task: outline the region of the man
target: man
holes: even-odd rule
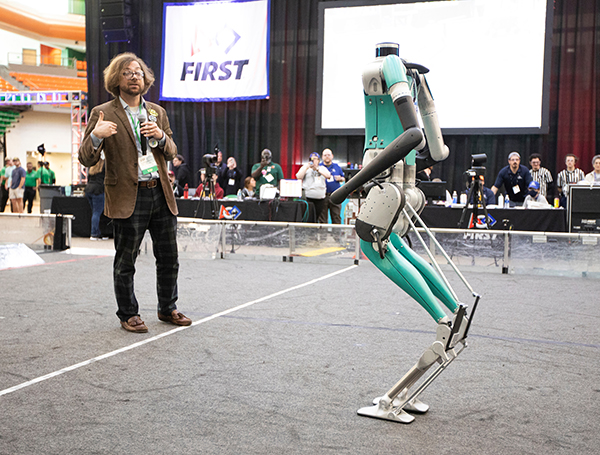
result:
[[[541,193],[541,187],[540,183],[536,181],[532,181],[529,186],[528,190],[528,194],[524,202],[523,206],[525,209],[534,208],[549,208],[550,206],[545,197]]]
[[[23,203],[27,205],[27,213],[32,213],[32,208],[34,200],[36,195],[37,189],[38,172],[33,168],[33,164],[27,161],[26,168],[25,188],[24,190]]]
[[[530,172],[532,179],[540,184],[540,194],[545,197],[550,193],[551,188],[553,181],[552,175],[548,169],[541,167],[541,155],[536,153],[535,153],[530,156],[529,161],[531,167]]]
[[[217,150],[217,161],[215,164],[216,173],[217,177],[217,181],[223,189],[225,185],[225,174],[227,170],[227,166],[223,160],[223,154],[221,150]]]
[[[512,202],[522,204],[527,194],[529,184],[532,180],[531,174],[527,168],[520,164],[520,154],[514,151],[509,154],[508,161],[509,165],[501,169],[491,189],[496,196],[500,187],[504,186],[507,195]]]
[[[23,203],[24,187],[26,175],[26,171],[21,166],[20,158],[16,157],[12,159],[14,166],[11,176],[11,180],[9,192],[9,197],[11,204],[11,211],[14,213],[23,213]]]
[[[40,161],[39,163],[40,167],[38,175],[38,188],[40,184],[53,185],[56,180],[54,171],[50,169],[50,165],[48,161],[44,162]]]
[[[479,178],[481,182],[481,194],[485,202],[486,206],[495,205],[497,201],[495,193],[489,188],[485,186],[485,179],[482,174]],[[470,188],[472,182],[468,180],[467,183],[467,188],[464,193],[468,196]],[[473,197],[472,195],[469,201],[469,205],[473,203]]]
[[[84,166],[90,167],[97,163],[103,150],[105,161],[105,215],[113,219],[115,254],[113,270],[115,292],[118,308],[117,314],[124,329],[131,332],[143,333],[149,330],[140,317],[138,304],[134,291],[135,261],[146,230],[150,231],[156,263],[158,306],[158,320],[181,326],[189,326],[192,321],[177,310],[176,302],[178,298],[177,279],[179,266],[176,240],[177,218],[177,206],[168,177],[166,160],[171,160],[178,154],[166,112],[161,106],[146,101],[143,96],[155,81],[153,73],[139,57],[132,53],[122,53],[113,58],[104,72],[104,85],[106,90],[114,96],[114,100],[95,107],[92,111],[79,152],[79,159]],[[140,124],[140,118],[149,119]]]
[[[322,151],[322,165],[329,171],[330,175],[326,182],[326,194],[323,213],[319,215],[318,223],[327,223],[329,214],[331,216],[332,224],[341,224],[341,204],[334,204],[330,199],[330,195],[341,186],[341,183],[345,182],[344,172],[338,164],[333,162],[334,154],[328,147]]]
[[[569,195],[569,188],[570,184],[575,184],[585,179],[585,173],[580,169],[576,168],[577,156],[573,154],[567,154],[565,158],[566,169],[560,172],[557,177],[557,186],[559,191],[560,205],[566,208]]]
[[[585,176],[585,181],[592,184],[599,185],[600,185],[600,155],[595,155],[592,159],[593,171],[589,173]]]
[[[234,195],[241,190],[242,180],[242,175],[241,171],[237,168],[237,164],[235,158],[229,157],[227,161],[226,169],[223,175],[222,182],[223,182],[222,187],[224,191],[224,196],[230,195]]]
[[[180,186],[184,188],[187,183],[189,189],[192,185],[192,180],[190,171],[182,155],[177,155],[173,160],[173,168],[175,179]]]
[[[251,172],[251,176],[255,179],[256,183],[255,194],[260,198],[260,187],[265,184],[269,184],[278,187],[279,180],[285,179],[280,165],[276,163],[272,163],[272,152],[268,149],[264,149],[261,153],[261,162],[253,165]]]
[[[0,212],[4,212],[7,203],[9,199],[9,190],[8,181],[9,177],[12,172],[13,164],[11,158],[6,158],[4,162],[4,168],[0,172]]]

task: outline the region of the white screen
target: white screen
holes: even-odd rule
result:
[[[321,123],[320,129],[364,129],[364,101],[361,75],[366,64],[375,59],[375,45],[380,42],[397,42],[400,46],[400,57],[407,61],[422,64],[431,71],[426,76],[434,98],[441,126],[447,134],[452,129],[542,128],[546,14],[546,0],[463,0],[324,8]]]

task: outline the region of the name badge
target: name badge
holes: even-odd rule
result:
[[[273,175],[269,174],[265,175],[265,178],[269,183],[273,181],[274,179]]]
[[[521,190],[519,186],[520,185],[514,185],[512,189],[515,194],[518,194]]]
[[[327,182],[334,182],[334,177],[332,174],[331,177],[327,179]]]
[[[235,179],[232,178],[228,180],[228,186],[234,186],[235,184]]]
[[[141,170],[142,174],[146,175],[158,171],[158,167],[153,155],[151,153],[146,155],[140,156],[138,159],[139,166]]]

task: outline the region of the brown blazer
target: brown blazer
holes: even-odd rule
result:
[[[119,99],[115,98],[111,101],[93,108],[90,117],[79,151],[79,160],[85,167],[90,167],[96,164],[100,158],[100,152],[104,150],[106,175],[104,181],[105,189],[105,205],[104,214],[110,218],[124,219],[132,215],[136,204],[138,180],[138,155],[135,136],[125,111]],[[169,209],[174,215],[178,214],[175,198],[169,182],[166,161],[174,158],[177,153],[177,148],[172,138],[172,132],[166,112],[161,106],[145,101],[146,110],[152,109],[158,113],[156,122],[161,130],[165,132],[166,140],[164,148],[157,147],[151,150],[157,163],[160,180]],[[91,134],[98,120],[100,110],[104,112],[104,119],[117,124],[117,133],[111,137],[105,138],[99,148],[95,151],[92,143]]]

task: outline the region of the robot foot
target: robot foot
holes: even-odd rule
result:
[[[390,406],[386,407],[378,403],[372,406],[362,408],[357,411],[358,415],[401,423],[408,424],[414,421],[415,417],[409,414],[402,409],[400,409]]]
[[[393,400],[392,405],[394,408],[401,407],[404,411],[412,413],[420,414],[424,414],[429,410],[430,406],[424,403],[417,398],[406,402],[407,396],[408,394],[406,390]],[[382,397],[378,397],[373,400],[373,404],[377,405]]]

